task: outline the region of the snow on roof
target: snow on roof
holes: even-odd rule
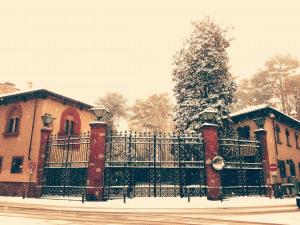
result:
[[[231,117],[239,116],[245,114],[251,113],[256,111],[264,109],[268,109],[273,113],[282,115],[285,118],[289,120],[294,123],[296,123],[299,127],[300,125],[300,121],[281,111],[273,107],[268,105],[269,104],[260,104],[262,105],[251,106],[246,108],[230,114]]]
[[[0,94],[0,98],[2,98],[10,96],[19,95],[28,93],[38,91],[44,90],[46,89],[37,88],[36,89],[22,90],[17,91],[13,92],[6,93],[2,94]]]
[[[265,104],[260,104],[262,105],[251,106],[238,111],[234,112],[230,114],[231,117],[240,115],[256,111],[262,109],[270,107],[269,105]]]
[[[37,88],[35,89],[31,89],[18,91],[2,94],[0,94],[0,100],[2,100],[9,97],[19,96],[29,94],[33,94],[39,92],[43,92],[51,96],[57,97],[57,98],[69,100],[69,101],[78,103],[79,104],[83,105],[88,108],[91,108],[92,106],[79,100],[74,99],[57,93],[55,92],[50,91],[46,89],[41,88]]]

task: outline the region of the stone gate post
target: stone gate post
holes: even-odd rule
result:
[[[107,130],[108,126],[107,123],[99,121],[94,121],[90,123],[91,130],[90,135],[90,151],[88,167],[87,186],[87,191],[86,196],[87,200],[92,201],[99,201],[103,200],[104,179],[105,147]]]
[[[254,131],[256,138],[260,143],[261,150],[262,154],[262,159],[264,175],[264,182],[266,186],[267,184],[267,196],[268,194],[271,198],[272,193],[272,189],[270,177],[270,167],[268,150],[267,139],[267,132],[265,129],[261,128]]]
[[[30,192],[32,191],[33,193],[28,193],[29,196],[36,197],[41,197],[42,191],[42,183],[44,168],[45,159],[46,155],[47,147],[47,143],[52,132],[52,129],[50,128],[45,127],[41,129],[41,137],[40,142],[39,155],[37,164],[36,168],[37,170],[37,174],[35,187],[35,191],[31,189],[30,188]]]
[[[205,160],[206,177],[207,193],[207,199],[212,200],[217,200],[221,199],[221,185],[220,174],[213,168],[212,163],[212,159],[216,156],[217,156],[219,151],[218,136],[218,125],[209,123],[204,123],[201,127],[202,131],[202,135],[204,140]]]

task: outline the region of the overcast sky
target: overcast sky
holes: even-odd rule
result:
[[[131,104],[136,98],[142,98],[155,93],[167,92],[172,96],[173,85],[171,76],[173,56],[181,48],[183,40],[191,33],[191,21],[200,20],[206,15],[211,17],[224,26],[233,26],[229,34],[236,39],[232,42],[229,52],[231,71],[234,76],[248,77],[264,66],[265,61],[274,54],[290,54],[300,59],[300,5],[297,0],[293,1],[259,0],[244,1],[222,0],[218,1],[184,0],[150,0],[90,1],[86,0],[78,1],[72,0],[30,1],[0,0],[0,82],[15,82],[19,88],[25,88],[27,81],[32,81],[35,87],[42,87],[93,104],[97,97],[102,96],[109,91],[116,91],[128,98]]]

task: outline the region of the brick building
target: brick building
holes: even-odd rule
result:
[[[293,118],[270,106],[264,104],[247,108],[231,114],[232,118],[236,125],[237,130],[241,139],[249,139],[255,136],[254,131],[260,128],[264,128],[267,133],[267,138],[268,158],[265,170],[267,174],[267,183],[273,185],[278,184],[282,184],[285,194],[294,194],[294,184],[300,181],[300,121]],[[271,171],[269,166],[278,167],[276,171]]]
[[[44,126],[41,116],[50,115],[55,118],[50,126],[53,134],[61,134],[77,135],[82,132],[86,132],[90,130],[89,123],[94,120],[94,116],[90,110],[91,106],[87,104],[64,96],[44,89],[37,89],[35,90],[14,92],[5,94],[0,94],[0,129],[1,133],[0,138],[0,195],[21,195],[24,188],[30,185],[34,187],[37,181],[38,173],[42,168],[39,168],[39,164],[42,159],[40,154],[41,130]]]

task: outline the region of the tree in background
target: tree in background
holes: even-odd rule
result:
[[[297,109],[297,101],[299,105],[300,79],[300,75],[297,71],[300,65],[298,60],[294,58],[289,55],[275,55],[266,62],[264,70],[262,70],[249,79],[243,80],[240,84],[237,93],[236,92],[237,104],[233,107],[236,109],[240,109],[242,105],[243,107],[265,103],[269,104],[280,109],[285,113],[291,115],[297,113],[300,117],[299,106]]]
[[[129,129],[137,131],[148,131],[152,132],[163,131],[170,131],[173,129],[172,118],[172,111],[173,107],[167,94],[165,93],[159,95],[155,94],[150,96],[146,99],[140,99],[136,100],[134,105],[129,108],[131,113],[128,119]]]
[[[200,127],[203,122],[199,114],[206,108],[211,107],[218,110],[218,115],[217,122],[223,127],[225,124],[224,118],[230,122],[229,114],[230,107],[233,101],[233,95],[236,90],[236,85],[229,71],[227,49],[230,45],[230,39],[226,36],[227,30],[222,28],[208,17],[201,21],[193,24],[194,30],[190,37],[186,41],[183,47],[175,56],[173,74],[173,80],[175,83],[174,91],[177,103],[176,110],[176,116],[175,120],[177,129],[181,132],[200,132]]]
[[[244,108],[248,106],[250,106],[262,104],[269,102],[272,98],[273,96],[272,91],[273,93],[273,88],[270,82],[269,83],[268,73],[265,71],[260,71],[254,75],[251,79],[244,79],[239,82],[237,92],[235,93],[236,101],[234,105],[233,106],[233,111],[236,111]]]
[[[124,97],[124,96],[116,92],[108,92],[104,97],[100,97],[96,102],[97,105],[103,105],[112,113],[112,117],[110,118],[108,122],[111,124],[113,129],[115,129],[117,128],[119,124],[119,120],[122,118],[126,118],[127,116],[127,101]]]
[[[274,93],[274,97],[278,98],[280,100],[281,106],[282,111],[288,114],[295,108],[294,102],[295,96],[295,88],[300,88],[300,80],[299,74],[296,74],[296,70],[299,66],[299,61],[293,58],[289,55],[285,56],[280,55],[276,55],[266,62],[265,66],[267,71],[269,75],[270,81],[273,86]]]

